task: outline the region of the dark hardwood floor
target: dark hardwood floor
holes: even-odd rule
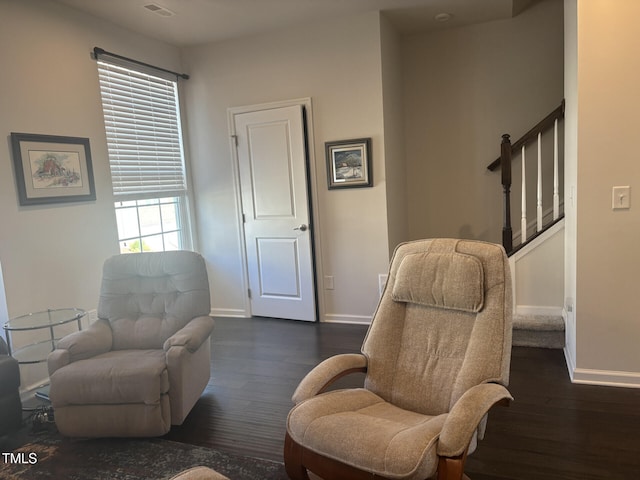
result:
[[[497,407],[491,411],[485,438],[467,462],[466,473],[474,480],[526,480],[553,479],[582,480],[640,478],[640,389],[627,389],[571,384],[561,350],[514,347],[512,355],[510,390],[516,399],[509,408]],[[319,324],[256,318],[252,319],[217,319],[212,340],[212,378],[206,390],[182,426],[174,427],[165,438],[234,453],[281,461],[286,416],[292,405],[290,398],[300,379],[321,360],[337,353],[358,352],[367,328],[357,325]],[[362,374],[342,379],[338,387],[362,385]]]

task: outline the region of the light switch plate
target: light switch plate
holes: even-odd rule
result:
[[[616,210],[621,209],[630,209],[630,186],[614,186],[612,190],[612,209]]]

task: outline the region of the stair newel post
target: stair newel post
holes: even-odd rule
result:
[[[510,195],[510,191],[512,179],[511,169],[512,153],[512,148],[509,134],[502,135],[501,150],[501,174],[504,200],[503,217],[502,243],[506,251],[509,252],[513,249],[513,240],[511,222]]]

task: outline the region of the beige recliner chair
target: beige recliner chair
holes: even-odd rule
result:
[[[347,354],[331,357],[316,367],[302,380],[293,396],[295,405],[288,416],[284,455],[287,474],[294,480],[308,480],[307,469],[326,479],[428,479],[437,472],[439,479],[462,479],[466,455],[475,449],[477,440],[483,436],[488,410],[497,402],[507,402],[512,398],[507,390],[510,362],[512,309],[510,271],[506,255],[501,246],[475,241],[437,239],[407,243],[397,248],[392,261],[386,287],[362,347],[361,354]],[[323,392],[332,381],[348,373],[357,371],[366,372],[364,388]]]
[[[197,253],[185,251],[165,252],[116,255],[104,263],[102,285],[98,308],[98,320],[87,329],[70,335],[60,340],[48,359],[50,378],[50,396],[58,429],[63,435],[93,437],[159,436],[168,432],[171,425],[181,425],[210,379],[210,337],[214,322],[210,315],[210,294],[204,259]]]

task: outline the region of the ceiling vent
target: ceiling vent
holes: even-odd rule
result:
[[[160,16],[165,17],[170,17],[175,15],[175,13],[159,5],[152,3],[144,5],[144,8]]]

